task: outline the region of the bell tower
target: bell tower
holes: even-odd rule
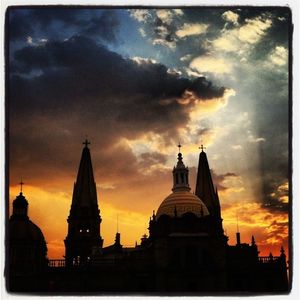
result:
[[[65,250],[66,266],[70,266],[74,265],[83,264],[88,261],[94,247],[102,247],[103,243],[100,233],[100,226],[101,222],[100,211],[98,207],[96,185],[94,179],[93,171],[90,152],[88,145],[91,143],[85,140],[76,181],[74,184],[72,202],[69,216],[67,220],[68,224],[68,233],[66,239],[64,240],[65,246]]]

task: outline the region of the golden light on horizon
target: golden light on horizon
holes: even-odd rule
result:
[[[107,246],[113,244],[118,227],[121,234],[121,241],[124,246],[134,246],[135,242],[139,242],[143,234],[148,234],[148,226],[149,218],[152,214],[152,210],[156,210],[161,202],[170,192],[169,182],[158,187],[155,192],[150,184],[146,190],[143,186],[141,190],[129,191],[123,191],[121,197],[125,200],[120,201],[120,193],[114,189],[109,189],[98,192],[98,202],[102,219],[101,228],[101,235],[104,240],[104,245]],[[235,235],[237,228],[237,216],[242,239],[242,242],[250,243],[252,234],[254,236],[262,256],[267,256],[270,251],[276,256],[282,244],[288,256],[288,215],[285,213],[271,213],[255,202],[231,202],[224,200],[234,193],[241,193],[234,188],[219,192],[220,197],[224,230],[229,237],[229,244],[235,244]],[[29,203],[29,218],[40,227],[44,235],[47,242],[48,252],[48,257],[52,259],[57,258],[63,258],[65,249],[63,241],[67,233],[67,220],[71,203],[72,195],[71,189],[68,191],[49,191],[30,185],[25,185],[23,191],[25,196]],[[17,185],[10,187],[10,205],[20,191],[20,187]],[[228,183],[234,184],[232,179]],[[171,176],[167,172],[165,176]]]

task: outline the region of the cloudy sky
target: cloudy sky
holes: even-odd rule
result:
[[[70,207],[73,187],[85,137],[89,139],[102,219],[101,232],[105,246],[113,242],[118,220],[122,243],[126,246],[134,245],[147,230],[149,218],[172,189],[171,171],[176,161],[178,140],[181,142],[184,161],[190,168],[190,187],[195,190],[195,180],[200,144],[205,146],[214,180],[219,192],[222,210],[223,224],[231,244],[235,243],[237,216],[243,242],[249,242],[253,233],[263,255],[278,255],[282,244],[287,250],[288,224],[288,123],[289,119],[288,90],[289,29],[290,19],[289,10],[285,8],[261,8],[249,7],[141,9],[53,8],[12,8],[7,13],[7,34],[9,77],[8,101],[10,202],[18,195],[20,178],[25,182],[24,193],[30,204],[29,213],[31,219],[41,227],[48,244],[49,258],[61,258],[64,253],[63,241],[67,232],[67,219]]]

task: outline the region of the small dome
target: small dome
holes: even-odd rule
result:
[[[164,200],[160,205],[157,212],[156,217],[158,218],[164,214],[169,216],[174,217],[175,206],[178,218],[179,217],[188,212],[194,213],[198,217],[206,216],[210,214],[209,213],[207,208],[200,198],[193,194],[188,191],[175,191],[168,196]]]

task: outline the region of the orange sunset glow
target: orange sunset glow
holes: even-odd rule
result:
[[[172,182],[171,168],[160,164],[147,173],[142,169],[144,176],[130,179],[130,186],[127,186],[128,178],[121,179],[117,178],[106,183],[96,179],[98,194],[98,202],[102,219],[101,233],[104,238],[104,245],[112,244],[118,227],[122,239],[122,243],[126,246],[132,246],[139,241],[143,234],[148,233],[147,227],[152,210],[156,210],[163,199],[169,194]],[[255,199],[247,198],[246,186],[238,176],[230,174],[220,181],[226,188],[219,192],[221,202],[223,225],[226,234],[229,238],[229,244],[236,244],[237,225],[242,236],[242,242],[249,243],[254,234],[261,256],[268,256],[270,252],[278,254],[282,244],[288,250],[288,213],[270,213],[267,209],[263,209]],[[49,258],[63,258],[65,249],[63,241],[67,231],[67,224],[66,220],[69,213],[72,196],[72,181],[66,179],[61,182],[57,182],[56,185],[69,186],[69,189],[65,188],[56,189],[40,187],[31,183],[25,183],[23,191],[29,202],[29,214],[31,219],[40,226],[46,237]],[[15,195],[19,194],[20,188],[19,184],[10,187],[10,204],[14,199]],[[194,150],[197,154],[197,145],[188,147],[187,152],[192,154]],[[191,168],[191,180],[195,181],[195,168]],[[119,182],[117,190],[115,182]],[[283,187],[279,187],[279,193]],[[76,171],[74,166],[74,176]],[[284,188],[288,188],[286,183]],[[176,147],[174,152],[175,157]]]
[[[289,185],[290,181],[289,152],[289,58],[289,11],[284,8],[273,9],[269,8],[216,8],[205,9],[122,9],[66,9],[58,14],[54,10],[24,9],[11,10],[7,20],[10,30],[7,37],[8,50],[7,131],[9,203],[9,214],[12,215],[12,203],[20,192],[20,180],[24,181],[23,194],[29,202],[29,218],[41,228],[46,240],[49,259],[63,258],[65,254],[64,240],[68,230],[67,220],[72,202],[72,195],[83,147],[82,142],[88,139],[97,191],[98,203],[102,220],[100,232],[106,247],[114,242],[116,231],[120,232],[122,245],[134,247],[148,231],[149,219],[163,201],[171,192],[173,182],[172,171],[177,161],[178,143],[182,145],[183,160],[189,171],[191,192],[195,191],[200,145],[204,146],[215,187],[218,191],[225,234],[229,237],[228,245],[236,245],[236,232],[240,231],[242,243],[250,243],[253,234],[261,256],[280,256],[280,247],[284,247],[288,259],[289,252]]]

